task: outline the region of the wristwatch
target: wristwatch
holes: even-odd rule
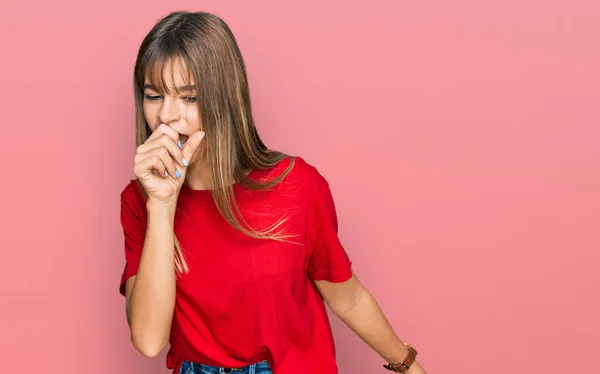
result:
[[[408,350],[408,354],[403,361],[399,362],[384,364],[383,367],[391,371],[401,373],[405,373],[410,367],[413,364],[418,353],[411,345],[406,342],[402,342]]]

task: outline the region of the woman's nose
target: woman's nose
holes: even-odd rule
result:
[[[174,121],[178,121],[180,118],[180,112],[176,101],[169,97],[165,95],[159,115],[159,118],[162,123],[169,123]]]

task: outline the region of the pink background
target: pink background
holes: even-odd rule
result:
[[[599,348],[600,180],[600,7],[597,1],[543,1],[539,0],[404,2],[311,1],[298,2],[266,1],[241,2],[211,1],[150,2],[108,1],[1,2],[0,11],[0,100],[2,119],[1,247],[0,373],[24,372],[105,374],[164,373],[164,356],[146,360],[130,346],[123,299],[116,290],[123,265],[122,234],[118,219],[120,192],[131,176],[134,145],[132,70],[140,40],[160,16],[179,9],[207,10],[222,16],[231,26],[245,55],[258,127],[269,146],[302,156],[319,168],[331,183],[340,219],[340,233],[362,282],[372,291],[402,338],[419,347],[420,360],[429,373],[487,373],[600,372]],[[338,344],[340,373],[383,373],[382,360],[336,319],[332,324]]]

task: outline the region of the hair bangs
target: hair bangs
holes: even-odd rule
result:
[[[184,56],[188,55],[184,52],[163,50],[156,53],[148,53],[146,57],[139,66],[138,74],[136,76],[138,86],[142,92],[145,84],[150,84],[153,90],[159,93],[172,94],[167,78],[170,73],[170,82],[175,82],[174,69],[175,64],[177,64],[182,75],[181,78],[185,86],[190,86],[195,84],[194,79],[194,75],[191,68],[191,62]],[[178,87],[172,87],[175,91],[179,95]]]

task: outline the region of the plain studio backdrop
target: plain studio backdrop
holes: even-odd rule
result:
[[[119,221],[119,194],[133,174],[134,134],[132,71],[140,41],[159,18],[174,10],[205,10],[219,15],[233,28],[247,65],[255,116],[261,136],[270,147],[305,157],[329,180],[338,209],[341,237],[360,279],[375,296],[402,339],[412,342],[420,351],[420,360],[429,373],[600,373],[598,354],[600,258],[600,6],[596,0],[548,1],[537,0],[408,2],[404,1],[108,1],[96,2],[72,1],[4,1],[0,7],[0,93],[2,140],[0,300],[0,372],[86,373],[91,374],[165,373],[164,352],[156,359],[146,359],[130,345],[123,298],[117,291],[124,260],[122,232]],[[341,374],[384,373],[383,361],[338,320],[332,320]]]

